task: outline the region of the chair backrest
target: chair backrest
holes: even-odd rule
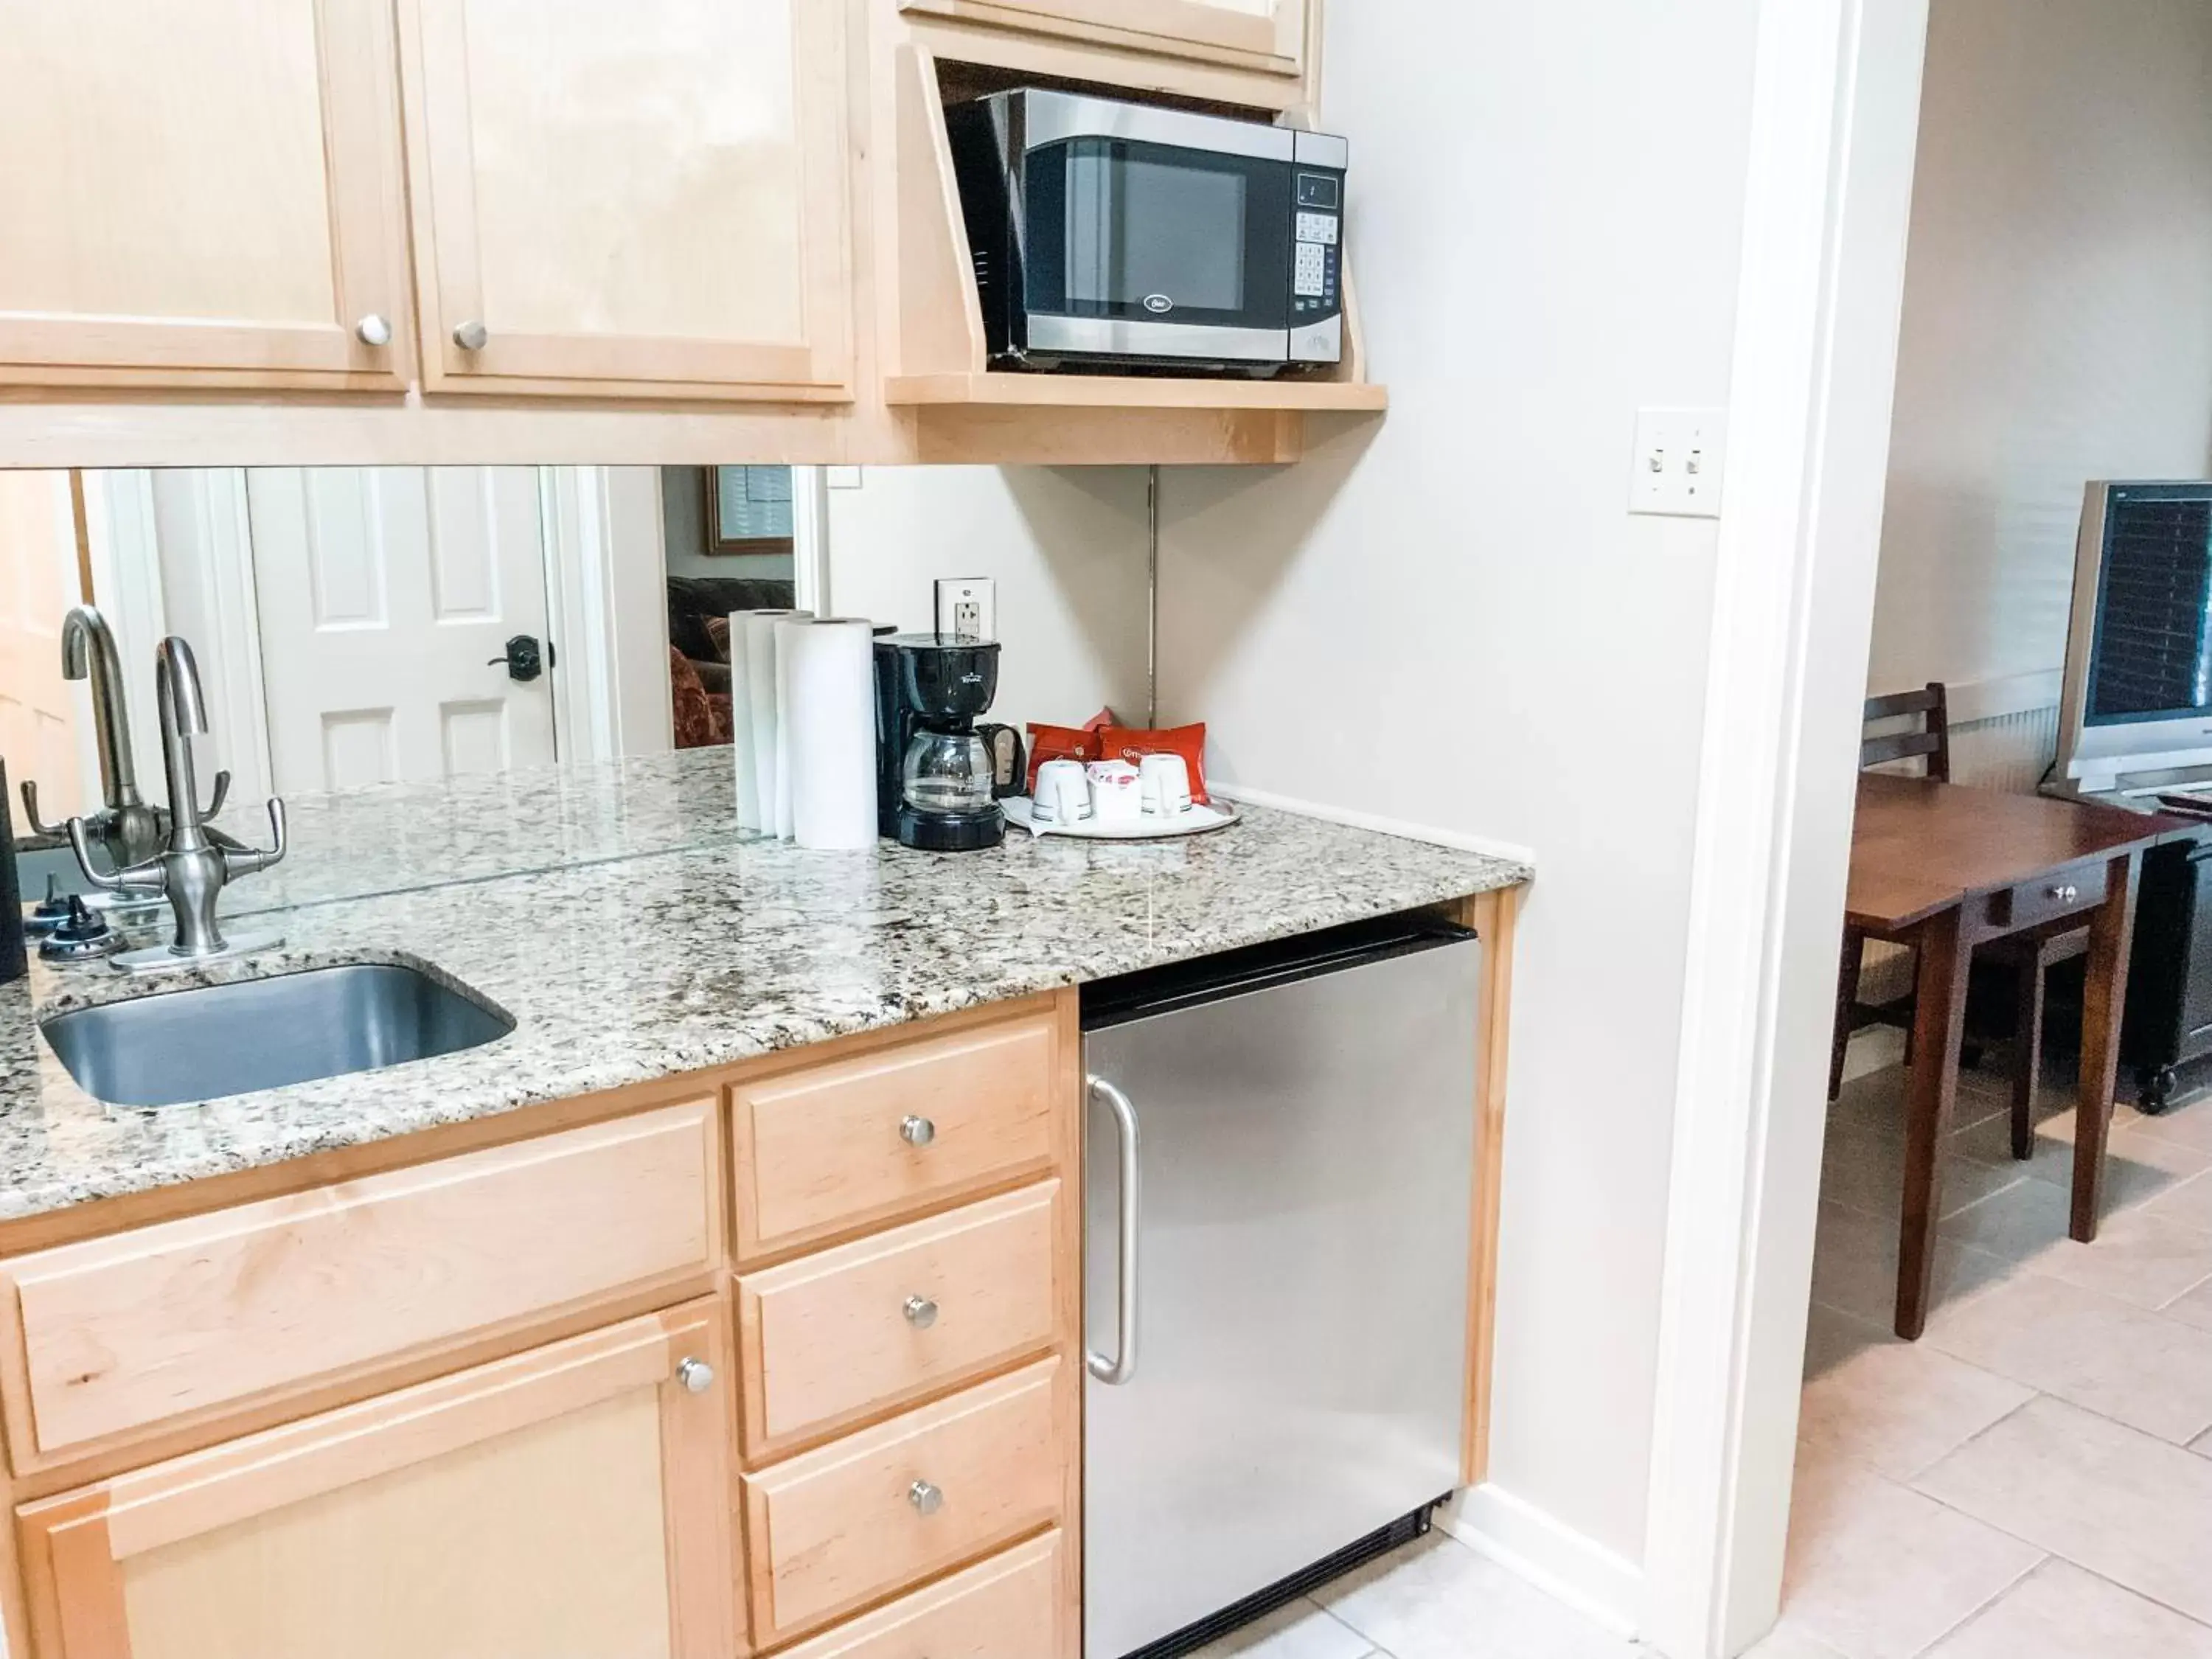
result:
[[[1930,683],[1923,690],[1872,698],[1864,706],[1863,720],[1866,725],[1882,724],[1908,717],[1918,717],[1919,728],[1862,738],[1860,769],[1917,757],[1925,758],[1927,777],[1948,782],[1951,775],[1947,690],[1942,683]]]

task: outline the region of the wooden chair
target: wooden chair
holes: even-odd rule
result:
[[[2011,1151],[2017,1160],[2033,1157],[2035,1099],[2039,1082],[2045,984],[2050,968],[2087,951],[2088,930],[2077,920],[1982,947],[1981,958],[2014,968],[2017,976],[2015,1040],[2012,1074]],[[1912,718],[1917,727],[1862,738],[1860,769],[1917,759],[1923,762],[1925,776],[1948,783],[1951,778],[1950,731],[1947,689],[1942,683],[1930,683],[1923,690],[1869,699],[1863,708],[1863,724],[1873,726]],[[1839,1095],[1849,1038],[1857,1030],[1881,1024],[1912,1030],[1915,1000],[1910,995],[1885,1005],[1865,1005],[1857,1000],[1864,941],[1887,936],[1846,927],[1843,942],[1829,1086],[1831,1102]]]

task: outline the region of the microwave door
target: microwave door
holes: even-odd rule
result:
[[[1031,354],[1149,357],[1280,366],[1289,353],[1293,168],[1288,161],[1158,144],[1138,139],[1081,135],[1030,148],[1024,162],[1027,343]]]

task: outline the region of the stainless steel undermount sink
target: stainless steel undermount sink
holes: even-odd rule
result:
[[[473,1048],[511,1033],[515,1022],[499,1010],[410,967],[383,964],[350,964],[130,999],[56,1015],[40,1028],[74,1079],[90,1095],[110,1104],[151,1107],[191,1103],[340,1076]]]

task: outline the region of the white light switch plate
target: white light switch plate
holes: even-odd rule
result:
[[[981,641],[996,641],[995,583],[991,578],[939,579],[935,583],[935,630],[941,635],[964,637]]]
[[[1715,409],[1645,409],[1638,411],[1632,482],[1632,514],[1711,518],[1720,517],[1725,472],[1727,411]]]

